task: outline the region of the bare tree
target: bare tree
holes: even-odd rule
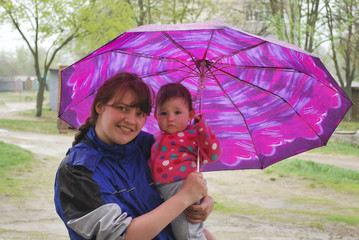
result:
[[[63,0],[59,1],[55,0],[0,0],[0,21],[12,24],[24,40],[34,59],[34,68],[39,84],[36,103],[36,116],[40,117],[42,112],[43,98],[47,77],[50,67],[54,62],[55,56],[75,39],[79,41],[76,42],[76,52],[86,53],[97,48],[117,36],[120,32],[125,30],[134,25],[132,18],[132,12],[129,6],[122,0]],[[41,54],[44,49],[46,54]],[[45,47],[45,42],[49,45]]]
[[[167,24],[174,23],[172,24],[181,23],[196,22],[200,20],[207,20],[213,10],[213,6],[212,0],[146,0],[125,0],[131,7],[134,13],[135,19],[138,26],[146,24],[160,23]]]
[[[156,9],[157,3],[158,5],[159,0],[125,0],[129,5],[134,13],[134,18],[138,26],[146,24],[150,24],[154,23],[152,17],[152,13],[154,9]]]
[[[355,79],[359,65],[359,0],[348,0],[344,1],[334,0],[325,0],[326,18],[328,28],[332,54],[331,57],[334,64],[336,74],[340,84],[349,97],[351,97],[351,89],[352,83]]]
[[[320,6],[320,0],[270,0],[271,15],[270,20],[276,34],[279,39],[292,43],[310,52],[312,52],[322,44],[320,31],[324,23],[320,21],[323,6]]]
[[[226,23],[243,31],[262,36],[266,36],[271,33],[268,31],[270,23],[268,20],[269,12],[269,0],[252,1],[242,0],[215,0],[216,7],[211,16],[215,19],[220,19]]]
[[[36,116],[40,117],[42,113],[43,98],[48,71],[57,53],[73,39],[77,37],[79,33],[79,29],[74,20],[71,10],[76,9],[76,3],[72,4],[68,1],[42,0],[35,0],[31,1],[27,0],[0,0],[0,6],[3,11],[1,13],[0,20],[10,22],[21,36],[25,42],[33,57],[34,61],[34,66],[39,85],[36,103]],[[40,53],[40,44],[46,40],[50,41],[50,44],[45,54],[45,58],[43,62],[43,66],[41,66]]]

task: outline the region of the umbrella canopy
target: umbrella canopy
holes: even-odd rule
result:
[[[203,171],[242,169],[257,169],[264,168],[281,160],[300,153],[326,144],[335,129],[350,107],[352,103],[327,70],[318,57],[293,45],[276,40],[272,40],[246,33],[233,28],[219,21],[201,23],[174,25],[146,25],[131,29],[79,61],[61,71],[61,96],[59,117],[77,128],[83,123],[90,114],[90,108],[97,89],[109,78],[119,72],[124,71],[136,73],[157,92],[161,85],[172,82],[179,82],[188,88],[193,96],[197,110],[202,112],[213,130],[220,140],[223,150],[221,158],[216,162],[205,165]],[[153,117],[149,117],[144,129],[152,133],[158,131],[157,123]]]

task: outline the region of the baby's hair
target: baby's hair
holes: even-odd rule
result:
[[[91,111],[91,116],[87,119],[85,123],[79,127],[79,131],[76,133],[75,138],[72,144],[73,146],[79,142],[85,135],[91,126],[96,124],[99,115],[96,110],[96,105],[99,103],[105,106],[109,101],[115,97],[114,105],[116,105],[116,101],[128,90],[133,91],[136,96],[137,100],[131,107],[138,107],[143,112],[148,115],[150,114],[152,107],[152,103],[151,99],[153,94],[149,87],[137,74],[125,72],[120,72],[115,75],[107,80],[98,90],[94,100],[92,104]]]
[[[192,97],[188,89],[181,84],[179,83],[169,83],[160,87],[160,88],[156,96],[156,103],[155,108],[157,111],[157,108],[162,106],[167,100],[174,98],[182,98],[188,105],[189,112],[193,110],[192,103]]]

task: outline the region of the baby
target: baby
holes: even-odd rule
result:
[[[200,153],[200,166],[217,160],[222,152],[219,141],[206,122],[203,115],[195,115],[195,111],[192,107],[192,99],[188,89],[178,83],[171,83],[162,86],[158,92],[156,99],[155,111],[154,115],[157,120],[161,132],[155,135],[155,142],[152,147],[151,152],[151,157],[149,161],[152,177],[165,201],[180,190],[183,181],[189,173],[197,171],[197,164],[198,148]],[[207,239],[202,229],[204,229],[203,223],[199,224],[194,224],[187,221],[184,212],[170,224],[177,240],[192,239]],[[194,124],[190,123],[194,117]]]

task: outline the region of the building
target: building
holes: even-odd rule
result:
[[[359,121],[359,82],[352,82],[352,93],[351,99],[354,104],[353,105],[351,110],[352,112],[352,119],[356,121]]]
[[[21,76],[1,77],[0,75],[0,92],[15,91],[34,90],[34,88],[36,81],[37,78],[33,76]]]

